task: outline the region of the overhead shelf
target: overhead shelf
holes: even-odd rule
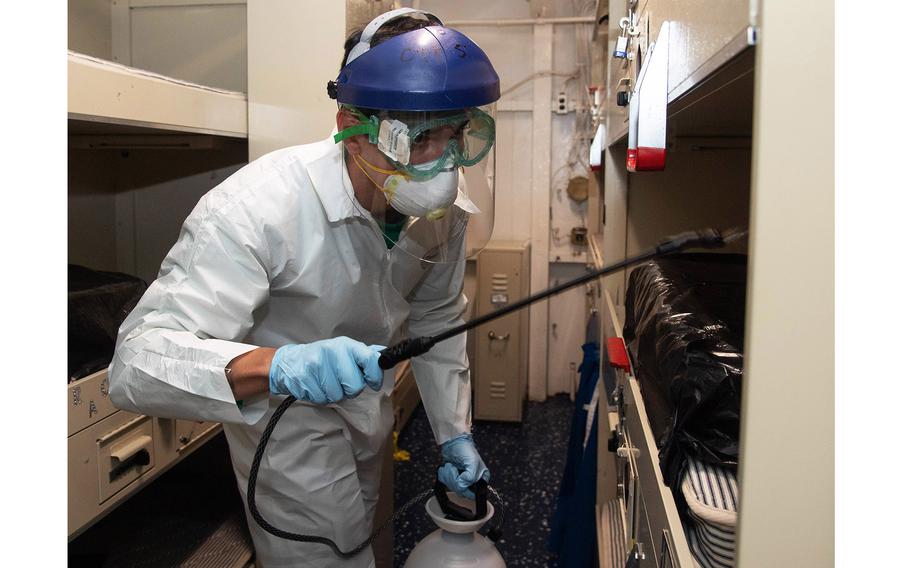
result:
[[[71,120],[116,126],[111,128],[112,134],[122,134],[124,125],[134,132],[138,128],[147,132],[160,131],[195,134],[203,134],[245,139],[248,135],[247,116],[247,97],[244,93],[203,86],[69,51],[68,56],[68,116]],[[102,133],[106,126],[98,126]]]
[[[700,73],[710,67],[712,71],[694,81],[687,80],[688,90],[674,89],[668,96],[668,130],[674,136],[714,136],[741,137],[751,135],[752,123],[752,96],[754,89],[754,72],[755,56],[754,49],[744,44],[741,51],[729,50],[734,55],[715,58],[700,69]],[[607,145],[611,147],[626,140],[628,135],[628,117],[624,116],[621,128],[614,132]]]

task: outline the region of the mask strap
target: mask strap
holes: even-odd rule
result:
[[[380,168],[372,164],[358,155],[354,155],[355,160],[359,159],[362,163],[366,165],[371,169],[379,173],[390,175],[401,175],[405,177],[409,177],[407,175],[394,169],[386,169]]]
[[[400,172],[393,170],[391,171],[378,168],[374,166],[367,161],[361,158],[357,155],[353,155],[355,164],[377,189],[385,195],[387,201],[391,199],[392,194],[385,188],[380,186],[367,172],[360,164],[361,161],[369,167],[377,171],[385,173],[390,172],[389,175],[401,175]]]
[[[358,160],[356,154],[354,157],[355,164],[372,183],[378,189],[384,193],[384,189],[378,185],[360,164]]]

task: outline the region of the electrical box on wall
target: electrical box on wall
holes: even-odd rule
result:
[[[569,112],[567,96],[565,92],[559,92],[557,98],[556,110],[555,111],[556,113],[561,115],[566,114]]]
[[[474,401],[473,418],[481,420],[521,421],[527,392],[529,315],[528,310],[524,309],[479,326],[475,334],[472,380],[474,387]],[[528,242],[506,241],[493,241],[479,256],[477,264],[477,292],[476,297],[477,317],[529,296],[530,248]]]

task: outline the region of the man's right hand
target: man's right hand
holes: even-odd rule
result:
[[[347,337],[338,337],[328,340],[322,340],[307,344],[292,344],[279,348],[274,354],[269,373],[269,391],[277,395],[291,395],[300,400],[322,405],[357,396],[367,385],[377,391],[382,387],[383,373],[378,364],[379,352],[385,347],[376,345],[369,346]]]

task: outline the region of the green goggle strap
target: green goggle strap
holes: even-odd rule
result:
[[[356,109],[349,107],[345,107],[354,113],[361,121],[359,124],[349,127],[334,135],[334,142],[337,143],[354,135],[367,134],[371,144],[376,144],[378,140],[379,124],[379,119],[375,116],[368,117]]]

